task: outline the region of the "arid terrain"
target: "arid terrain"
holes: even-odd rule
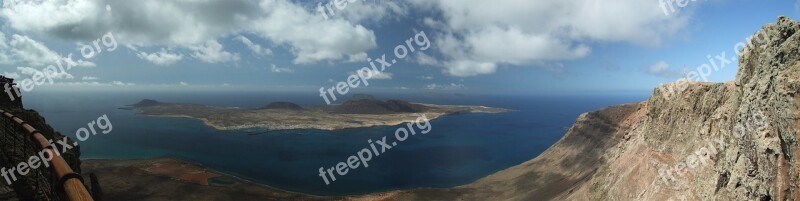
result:
[[[412,121],[422,115],[431,120],[445,115],[463,113],[498,113],[512,111],[507,109],[477,106],[441,105],[408,103],[403,101],[391,100],[386,101],[368,100],[352,100],[340,105],[325,107],[302,108],[292,107],[266,107],[255,109],[216,107],[194,104],[161,103],[151,100],[145,100],[132,106],[139,114],[166,117],[183,117],[201,120],[207,125],[219,130],[254,129],[281,130],[304,129],[335,130],[339,129],[397,125]]]

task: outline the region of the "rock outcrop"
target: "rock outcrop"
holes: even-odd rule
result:
[[[726,83],[675,83],[658,87],[646,102],[612,107],[581,115],[564,137],[535,159],[488,176],[471,184],[449,189],[421,189],[386,193],[395,199],[457,200],[727,200],[800,200],[800,147],[798,140],[800,125],[800,32],[800,23],[781,16],[776,23],[765,25],[738,58],[739,70],[735,81]]]
[[[4,177],[0,177],[0,200],[65,200],[67,199],[55,173],[51,167],[45,167],[40,164],[38,168],[27,168],[28,173],[22,177],[17,171],[15,176],[17,180],[8,185],[8,181]],[[9,172],[11,168],[18,168],[20,163],[28,161],[31,156],[36,156],[42,149],[39,144],[34,142],[28,133],[22,129],[22,127],[4,116],[0,116],[0,167]],[[0,108],[22,119],[29,124],[40,131],[45,138],[55,141],[65,138],[65,136],[56,131],[46,123],[45,119],[33,110],[27,110],[23,108],[21,102],[11,101],[6,97],[0,100]],[[75,172],[80,173],[80,147],[76,146],[60,154],[63,158]],[[74,142],[70,139],[66,143],[70,144]],[[10,175],[6,175],[10,180],[13,179]],[[57,145],[57,149],[61,147]]]
[[[162,105],[166,104],[155,100],[148,99],[144,99],[139,102],[135,104],[134,104],[128,106],[137,107],[148,107]]]

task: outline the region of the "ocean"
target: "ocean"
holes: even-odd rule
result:
[[[371,160],[368,168],[359,167],[328,185],[320,178],[318,168],[330,168],[369,145],[368,140],[375,140],[385,136],[391,137],[399,126],[386,126],[332,131],[302,130],[262,132],[244,131],[217,131],[195,119],[154,117],[137,115],[132,111],[116,109],[146,98],[166,102],[194,103],[230,107],[256,108],[274,101],[290,101],[305,106],[324,104],[317,94],[290,93],[216,92],[35,92],[22,96],[26,108],[36,110],[59,132],[74,139],[76,130],[106,113],[114,128],[109,134],[98,134],[81,143],[82,159],[143,159],[167,156],[175,157],[254,182],[286,190],[316,195],[351,195],[420,187],[450,187],[467,184],[495,172],[521,163],[537,156],[562,137],[565,131],[581,113],[597,110],[608,106],[645,100],[645,95],[609,96],[534,96],[512,95],[480,96],[472,95],[410,94],[405,95],[373,94],[379,98],[395,98],[415,102],[439,104],[479,105],[512,109],[518,111],[499,114],[463,114],[447,116],[431,121],[432,129],[430,133],[414,136]]]

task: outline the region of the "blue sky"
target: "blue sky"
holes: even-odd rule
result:
[[[105,51],[59,76],[55,84],[38,86],[33,90],[87,90],[96,89],[135,90],[272,90],[316,93],[320,87],[330,87],[367,64],[366,59],[392,53],[395,47],[420,32],[425,32],[431,43],[430,49],[416,52],[386,70],[381,78],[370,81],[371,85],[353,90],[357,92],[424,92],[429,91],[478,94],[582,94],[649,93],[656,85],[677,80],[685,69],[693,69],[708,62],[707,55],[715,56],[723,52],[732,57],[735,46],[767,23],[775,22],[780,14],[799,20],[800,5],[797,1],[713,0],[689,2],[687,6],[665,16],[657,0],[623,0],[611,2],[590,0],[492,1],[409,0],[401,1],[354,1],[325,20],[316,7],[329,1],[249,0],[219,1],[154,1],[54,0],[39,2],[4,1],[1,19],[3,36],[0,40],[0,73],[20,79],[30,78],[34,69],[42,70],[54,60],[72,53],[74,58],[81,58],[80,47],[111,32],[118,46],[113,52]],[[721,82],[733,80],[736,70],[735,64],[711,74],[708,81]]]

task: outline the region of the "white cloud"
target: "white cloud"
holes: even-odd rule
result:
[[[96,87],[128,87],[137,85],[134,83],[128,83],[120,81],[105,82],[89,81],[85,81],[81,82],[58,82],[53,85],[64,86],[78,86],[85,87],[83,86]]]
[[[344,59],[350,56],[361,54],[367,50],[377,47],[374,32],[360,25],[353,25],[349,22],[341,19],[326,20],[316,14],[285,0],[265,0],[260,2],[260,7],[266,15],[252,22],[249,26],[261,36],[278,44],[286,44],[292,46],[291,50],[296,56],[294,62],[299,64],[312,63],[323,60],[331,60]]]
[[[408,6],[402,3],[395,1],[381,1],[377,2],[371,1],[363,1],[350,2],[344,10],[336,10],[336,17],[342,17],[348,21],[362,23],[377,23],[386,20],[399,19],[399,18],[408,14]]]
[[[233,53],[225,51],[220,43],[215,40],[211,40],[202,45],[192,46],[188,48],[194,51],[191,56],[200,60],[207,63],[216,63],[232,61],[238,61],[240,58],[238,53]]]
[[[74,62],[76,62],[76,67],[85,67],[87,68],[94,67],[98,66],[93,62],[84,60],[79,60]]]
[[[423,80],[430,80],[434,79],[433,76],[429,75],[425,76],[417,76],[418,79]]]
[[[20,32],[54,36],[62,39],[87,41],[93,40],[110,31],[122,45],[155,46],[166,46],[188,48],[200,46],[209,46],[208,41],[215,41],[225,37],[242,33],[252,33],[277,45],[286,45],[295,56],[294,63],[314,63],[324,60],[337,60],[346,59],[350,56],[365,52],[377,46],[374,33],[360,25],[355,25],[343,19],[326,20],[292,0],[233,0],[219,1],[197,0],[168,1],[152,0],[126,1],[84,0],[55,0],[53,1],[5,1],[0,12],[7,26]],[[200,60],[207,62],[227,59],[232,60],[235,55],[226,56],[202,53],[197,55]]]
[[[388,80],[392,79],[393,75],[392,73],[386,72],[376,72],[378,73],[373,73],[371,78],[369,79],[382,80]]]
[[[492,62],[478,62],[470,60],[458,60],[445,62],[444,66],[446,66],[446,73],[453,76],[465,77],[470,76],[474,76],[484,74],[491,74],[495,72],[497,68],[497,64]]]
[[[370,71],[369,71],[371,75],[370,79],[373,80],[390,80],[393,78],[393,74],[388,72],[375,71],[371,70]],[[357,75],[357,73],[355,72],[351,72],[348,74],[353,75]]]
[[[119,81],[113,81],[112,80],[111,85],[118,86],[133,86],[136,84],[132,83],[127,83]]]
[[[592,53],[588,43],[622,42],[646,46],[659,46],[665,38],[674,34],[684,27],[688,19],[687,15],[675,16],[665,16],[655,3],[643,3],[638,0],[600,1],[588,0],[544,0],[530,1],[508,0],[482,1],[426,0],[408,0],[420,9],[433,8],[441,12],[443,16],[441,20],[430,18],[423,19],[423,24],[440,31],[432,40],[436,42],[436,49],[445,57],[440,66],[445,68],[445,73],[455,76],[472,76],[494,73],[499,65],[504,64],[519,65],[579,59]]]
[[[83,76],[81,80],[86,81],[91,81],[100,79],[98,77],[88,76]]]
[[[277,67],[276,65],[272,64],[271,67],[271,71],[274,73],[293,73],[294,71],[294,70],[289,68],[285,68]]]
[[[180,83],[179,81],[179,85],[184,86],[188,86],[189,84],[185,82],[181,81]]]
[[[11,40],[7,40],[4,33],[0,32],[0,64],[19,64],[29,66],[37,66],[54,65],[58,59],[66,59],[50,49],[42,43],[32,39],[27,36],[15,34],[11,35]],[[66,58],[70,58],[75,63],[75,67],[95,67],[96,64],[87,60],[82,60],[69,54]]]
[[[671,68],[670,67],[668,63],[664,61],[660,61],[652,65],[645,69],[645,73],[652,75],[669,78],[677,78],[681,76],[681,73]]]
[[[183,59],[183,54],[177,53],[172,53],[163,48],[158,52],[151,53],[141,52],[137,52],[136,54],[139,58],[147,61],[157,65],[165,66],[169,66],[178,62]]]
[[[51,50],[43,44],[32,39],[26,36],[13,34],[9,43],[10,47],[9,46],[8,52],[16,62],[23,62],[28,65],[38,66],[42,66],[46,64],[50,64],[55,62],[60,57],[58,54]]]
[[[362,62],[366,62],[368,57],[368,54],[366,53],[358,53],[360,54],[356,54],[348,55],[348,59],[347,62],[352,63]]]
[[[17,67],[17,72],[22,75],[25,75],[30,78],[31,77],[35,74],[40,72],[44,74],[44,72],[38,69],[30,67]],[[49,76],[55,80],[62,79],[74,79],[74,76],[66,72],[62,71],[57,71],[56,74],[52,74]]]
[[[425,52],[418,52],[414,58],[415,58],[415,62],[424,65],[432,65],[434,66],[441,65],[440,61],[437,59],[424,53]]]
[[[441,85],[433,83],[426,86],[425,89],[432,90],[456,90],[463,89],[466,87],[462,84],[457,84],[453,83]]]
[[[273,54],[272,50],[268,48],[263,48],[259,45],[252,42],[252,41],[245,37],[240,35],[241,36],[236,37],[236,40],[238,40],[244,44],[255,54],[261,56],[268,56]]]

